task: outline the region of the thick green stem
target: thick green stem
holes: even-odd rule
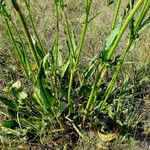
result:
[[[136,5],[135,5],[133,9],[130,13],[123,25],[114,43],[110,49],[107,55],[107,59],[109,59],[111,57],[115,50],[122,36],[130,22],[137,11],[143,2],[143,0],[139,0]]]
[[[118,15],[121,2],[121,0],[118,0],[117,7],[116,9],[114,18],[112,26],[112,30],[114,30],[116,24],[117,18]]]
[[[143,5],[139,14],[139,19],[136,20],[135,25],[135,31],[137,31],[139,26],[143,20],[147,13],[150,8],[150,1],[149,0],[145,0],[145,1]]]
[[[127,44],[126,48],[123,53],[121,57],[121,62],[120,60],[118,64],[115,72],[106,90],[106,95],[104,99],[103,103],[100,109],[101,110],[103,110],[106,104],[106,102],[108,99],[112,91],[114,84],[115,83],[118,76],[120,70],[125,59],[130,48],[132,44],[134,39],[133,40],[132,35],[130,35],[130,38]],[[148,10],[146,6],[148,6],[147,3],[148,5],[148,1],[144,1],[146,2],[144,3],[142,8],[140,12],[139,11],[139,16],[136,21],[134,28],[134,32],[138,32],[138,28],[145,16]]]
[[[20,22],[23,28],[24,33],[28,42],[33,55],[35,61],[37,65],[38,68],[40,64],[40,61],[38,59],[37,53],[34,47],[30,34],[28,29],[24,18],[19,6],[17,1],[15,0],[11,0],[12,3],[14,8],[15,8],[17,14]]]
[[[127,27],[132,19],[134,15],[137,11],[143,2],[143,0],[139,0],[129,15],[125,21],[125,22],[122,27],[114,43],[110,49],[107,55],[107,59],[110,59],[116,48],[121,38]],[[85,117],[84,115],[83,124],[89,111],[90,107],[92,104],[92,102],[93,96],[95,92],[94,92],[92,88],[91,93],[89,99],[87,103],[86,109],[85,110],[85,115],[86,113]],[[107,71],[107,67],[105,65],[102,69],[100,77],[97,85],[98,85],[97,87],[99,88],[106,72]],[[97,96],[96,95],[93,101],[93,102],[96,101]]]

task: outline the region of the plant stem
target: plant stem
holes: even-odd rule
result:
[[[76,60],[76,56],[75,49],[74,49],[71,37],[71,33],[70,32],[68,20],[65,12],[64,8],[62,9],[63,13],[64,19],[65,24],[68,37],[69,44],[71,48],[71,49],[73,56],[74,62]],[[80,84],[81,85],[82,84],[81,77],[79,71],[77,71],[78,76]],[[71,58],[72,56],[72,55],[70,56]]]
[[[139,0],[133,9],[130,13],[122,27],[114,43],[110,49],[107,55],[107,59],[111,59],[110,58],[114,52],[121,38],[127,27],[132,19],[134,15],[137,11],[143,2],[143,0]],[[87,103],[85,111],[85,114],[83,118],[83,122],[84,124],[87,115],[89,111],[91,104],[92,106],[92,101],[94,93],[95,93],[93,89],[92,88],[90,96]],[[102,69],[100,77],[98,81],[98,85],[97,87],[99,88],[103,79],[104,76],[107,70],[107,67],[105,66],[103,67],[102,68]],[[96,97],[98,96],[96,96],[93,101],[96,101]],[[97,80],[97,77],[96,78]]]
[[[16,44],[13,34],[9,25],[8,21],[4,15],[3,18],[5,22],[6,28],[8,32],[8,34],[11,40],[15,50],[16,50],[16,52],[18,59],[19,59],[22,66],[27,76],[28,76],[28,71],[24,63],[21,58],[22,58],[22,57]]]
[[[69,117],[71,112],[72,105],[71,98],[71,91],[72,87],[73,79],[75,72],[76,72],[80,57],[84,41],[86,33],[88,23],[88,19],[91,5],[92,1],[93,0],[86,0],[86,18],[85,16],[83,31],[82,31],[80,43],[78,51],[77,56],[73,70],[71,72],[69,84],[68,95],[68,99],[69,111],[67,117]]]
[[[57,72],[58,60],[59,46],[59,11],[58,4],[57,0],[55,0],[56,14],[56,34],[55,49],[55,67],[54,65],[55,73],[55,95],[57,100],[58,100],[58,96],[57,81]]]
[[[89,110],[90,109],[93,98],[94,95],[96,90],[97,84],[98,81],[101,75],[101,71],[100,73],[99,71],[96,77],[95,81],[92,87],[92,89],[90,95],[90,96],[86,105],[86,108],[85,109],[83,118],[82,122],[84,123],[88,114]]]
[[[11,0],[12,3],[14,8],[15,8],[17,14],[20,22],[23,28],[24,33],[28,42],[32,53],[37,66],[38,68],[40,64],[40,63],[38,59],[37,53],[34,47],[30,34],[28,29],[24,18],[20,8],[17,1],[15,0]]]
[[[122,55],[121,59],[118,64],[115,72],[111,80],[108,85],[107,89],[106,90],[106,95],[101,107],[100,110],[103,110],[104,106],[105,107],[107,99],[108,99],[110,95],[113,88],[115,82],[118,76],[119,72],[121,68],[125,58],[132,44],[133,40],[134,39],[130,39],[128,42],[126,47]]]
[[[46,52],[42,45],[42,43],[36,30],[33,19],[31,13],[30,8],[27,3],[27,0],[23,0],[25,1],[25,4],[29,14],[29,19],[32,26],[32,28],[36,37],[37,40],[41,49],[43,57],[46,55]]]
[[[11,22],[17,35],[18,35],[20,42],[23,47],[21,52],[21,54],[22,52],[25,57],[25,61],[27,64],[26,63],[28,70],[29,74],[28,72],[29,75],[29,78],[31,78],[33,82],[34,80],[35,82],[35,76],[33,71],[31,67],[31,62],[30,64],[29,57],[27,55],[25,48],[25,46],[21,37],[17,28],[12,20],[11,21]]]
[[[135,25],[135,30],[138,30],[139,25],[140,25],[144,18],[150,8],[150,1],[149,0],[145,0],[144,4],[143,5],[139,14],[139,19],[136,20]]]
[[[134,15],[137,11],[143,2],[143,0],[139,0],[135,6],[134,6],[133,10],[132,10],[127,18],[124,23],[116,39],[114,43],[110,49],[107,55],[107,59],[109,59],[112,55],[116,48],[121,38],[127,27],[132,19]]]
[[[112,26],[112,30],[114,30],[116,24],[117,18],[118,15],[121,2],[121,0],[118,0],[117,7],[115,13],[113,22]]]
[[[5,18],[8,23],[8,19],[10,21],[19,39],[20,44],[21,42],[22,48],[21,50],[20,48],[20,52],[18,48],[18,51],[15,51],[18,53],[19,51],[19,56],[17,53],[18,56],[20,61],[21,59],[22,61],[21,65],[23,63],[25,67],[22,66],[28,77],[31,78],[31,79],[34,83],[35,79],[33,73],[34,75],[34,73],[31,68],[31,65],[26,52],[25,50],[25,46],[21,37],[17,28],[15,24],[4,7],[3,8],[3,12],[6,14],[7,18],[7,19]],[[7,28],[8,29],[10,29],[10,31],[8,30],[10,37],[11,38],[12,38],[10,34],[12,34],[13,37],[13,35],[10,28],[9,23],[8,25],[5,21]],[[14,38],[11,40],[15,40]],[[23,57],[19,57],[21,56],[23,55]],[[14,41],[15,43],[17,42],[15,41]],[[16,49],[15,46],[14,48]]]
[[[132,35],[130,35],[130,38],[124,51],[121,57],[121,59],[118,64],[115,72],[109,84],[108,85],[107,89],[106,90],[106,95],[103,102],[101,107],[100,110],[103,110],[106,104],[106,102],[108,99],[111,93],[115,82],[118,76],[120,70],[124,61],[131,46],[134,40],[132,37]],[[148,11],[146,7],[147,6],[147,2],[149,1],[145,1],[145,3],[144,3],[142,8],[139,14],[139,17],[137,19],[133,30],[135,31],[133,32],[138,32],[137,30],[139,25],[140,25],[145,16],[145,10],[146,12]]]

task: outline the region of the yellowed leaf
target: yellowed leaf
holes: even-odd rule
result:
[[[119,133],[117,129],[114,133],[103,134],[98,131],[98,135],[101,140],[105,142],[110,141],[118,137],[119,135]]]

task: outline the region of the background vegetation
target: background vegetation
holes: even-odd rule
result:
[[[39,0],[30,1],[26,0],[18,2],[20,9],[18,12],[15,6],[17,1],[13,0],[9,1],[5,1],[1,0],[0,33],[0,98],[1,102],[0,113],[1,122],[0,127],[1,149],[87,149],[149,149],[149,127],[149,108],[150,104],[149,99],[149,92],[150,88],[149,83],[150,63],[150,33],[149,26],[150,14],[149,10],[150,4],[148,0],[111,1],[99,0],[88,1],[76,0],[57,1],[45,0],[44,2]],[[117,44],[113,56],[110,52],[125,23],[130,19],[120,40]],[[129,17],[133,9],[135,9],[138,3],[140,7],[135,11],[135,15]],[[117,15],[117,7],[118,5],[119,11]],[[114,18],[116,12],[117,18]]]

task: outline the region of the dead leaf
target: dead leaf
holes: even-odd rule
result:
[[[98,131],[98,135],[101,140],[105,142],[110,141],[118,137],[119,135],[119,133],[117,129],[114,133],[103,134]]]

